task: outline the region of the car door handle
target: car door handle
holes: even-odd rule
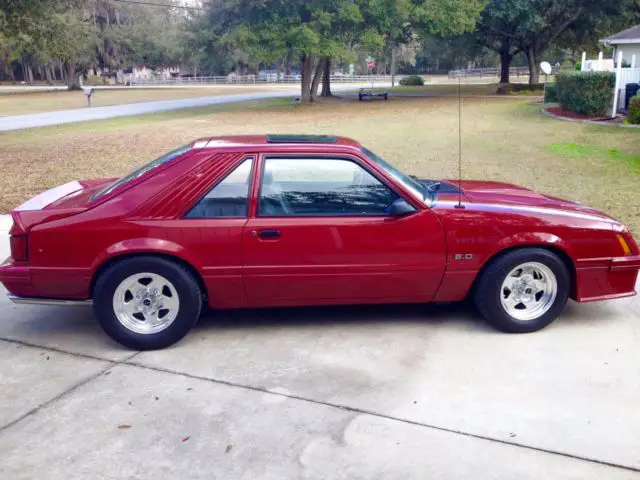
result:
[[[277,238],[281,236],[281,233],[279,229],[271,229],[269,230],[261,230],[259,233],[260,238],[268,238],[272,239],[273,238]]]

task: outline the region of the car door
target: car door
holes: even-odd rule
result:
[[[268,155],[259,159],[258,183],[253,191],[252,212],[242,234],[244,263],[243,276],[246,293],[252,305],[285,305],[428,301],[433,297],[441,281],[445,266],[445,238],[440,221],[432,211],[423,205],[414,205],[413,212],[401,217],[390,216],[390,205],[402,195],[387,180],[369,170],[360,158],[348,156],[323,157],[280,155]]]

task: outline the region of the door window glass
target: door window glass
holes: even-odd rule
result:
[[[397,195],[367,171],[354,162],[341,159],[288,159],[267,158],[263,172],[258,209],[258,215],[263,216],[386,216]]]

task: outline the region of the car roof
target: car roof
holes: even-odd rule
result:
[[[201,138],[193,142],[192,148],[240,148],[245,147],[253,149],[257,147],[271,147],[275,145],[298,145],[306,147],[313,146],[322,147],[326,148],[329,145],[333,145],[360,148],[360,143],[347,137],[323,135],[291,134],[262,134],[260,135],[245,135],[223,136],[216,136]]]

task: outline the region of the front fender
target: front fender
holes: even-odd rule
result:
[[[533,247],[544,247],[544,246],[556,248],[562,251],[567,255],[575,262],[575,256],[571,247],[567,241],[553,234],[546,232],[520,232],[506,237],[497,242],[484,260],[484,263],[492,258],[497,254],[507,249],[530,246]]]

